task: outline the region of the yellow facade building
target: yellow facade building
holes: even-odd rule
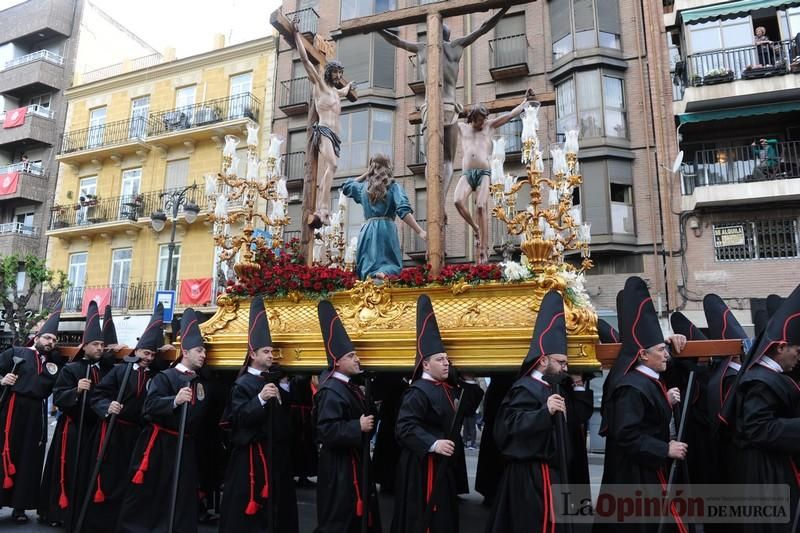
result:
[[[67,123],[57,158],[61,162],[54,206],[50,213],[48,253],[48,266],[66,272],[72,285],[64,299],[64,318],[78,317],[89,298],[110,300],[115,315],[128,318],[115,321],[122,342],[132,342],[141,331],[153,306],[155,290],[167,288],[169,246],[172,222],[167,198],[186,190],[186,204],[195,203],[200,209],[197,219],[190,224],[182,208],[177,220],[170,286],[178,292],[178,309],[187,304],[199,308],[211,305],[218,289],[223,283],[212,238],[204,187],[204,175],[220,171],[225,136],[231,134],[241,137],[240,149],[245,150],[246,125],[254,121],[261,125],[259,152],[265,152],[269,144],[274,82],[275,39],[271,36],[181,59],[164,62],[105,78],[75,86],[66,91],[68,102]],[[168,218],[165,229],[157,233],[153,228],[151,213],[164,210]],[[196,183],[197,189],[186,189]]]

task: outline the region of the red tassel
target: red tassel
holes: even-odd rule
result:
[[[132,480],[132,483],[139,485],[143,484],[144,480],[144,472],[141,470],[137,470]]]
[[[9,462],[7,469],[7,474],[10,476],[12,476],[16,474],[16,469],[14,464]]]
[[[59,507],[62,509],[66,509],[68,506],[68,500],[65,494],[63,493],[62,493],[59,498]]]
[[[356,516],[360,517],[363,516],[364,512],[364,504],[362,500],[358,500],[356,506]]]
[[[13,487],[14,486],[14,482],[13,481],[10,477],[6,476],[4,478],[3,484],[3,488],[5,489],[9,489]]]
[[[250,516],[254,515],[258,512],[259,508],[259,506],[255,501],[251,500],[248,504],[245,511],[245,514]]]
[[[105,501],[105,497],[104,492],[100,489],[98,488],[94,495],[93,499],[94,503],[102,503]]]

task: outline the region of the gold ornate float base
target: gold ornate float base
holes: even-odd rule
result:
[[[433,303],[445,347],[452,361],[459,369],[484,370],[517,370],[527,352],[541,299],[550,287],[562,291],[566,286],[560,278],[547,278],[545,282],[489,283],[473,286],[464,284],[451,287],[398,288],[373,285],[371,281],[360,283],[352,290],[335,294],[331,299],[355,345],[363,366],[371,369],[410,370],[414,364],[416,301],[421,293],[428,293]],[[276,360],[289,369],[319,371],[327,365],[317,315],[317,301],[296,296],[292,298],[266,301],[272,339],[277,347]],[[210,346],[207,363],[215,367],[239,367],[247,348],[249,300],[224,296],[219,299],[217,313],[200,327]],[[591,309],[574,307],[565,299],[568,336],[568,351],[570,370],[593,371],[601,369],[594,350],[597,339],[597,317]]]

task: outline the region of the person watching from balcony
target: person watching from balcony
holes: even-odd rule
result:
[[[779,164],[778,143],[777,139],[771,139],[761,138],[758,143],[754,142],[751,145],[754,155],[759,160],[753,171],[752,177],[756,181],[768,179],[769,175],[774,174]]]
[[[758,68],[774,64],[771,40],[766,34],[766,27],[760,26],[755,29],[754,44],[756,46],[757,50],[759,64],[756,67]]]

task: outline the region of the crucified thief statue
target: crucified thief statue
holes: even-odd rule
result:
[[[446,197],[453,174],[453,161],[456,153],[458,137],[458,130],[456,126],[460,113],[463,108],[456,100],[456,88],[460,61],[465,49],[495,26],[509,8],[505,6],[473,32],[465,36],[450,41],[450,31],[446,25],[442,25],[443,38],[442,55],[442,86],[443,120],[444,125],[443,138],[444,142],[442,175],[443,179],[442,196]],[[400,39],[390,31],[382,29],[379,34],[392,45],[417,55],[423,80],[426,74],[427,52],[426,42],[410,42]],[[427,128],[427,104],[423,104],[421,108],[423,131],[423,138]]]
[[[534,98],[533,90],[528,89],[521,102],[514,109],[491,120],[488,120],[489,111],[482,105],[475,105],[468,111],[466,123],[458,123],[462,141],[462,175],[457,183],[454,195],[456,209],[462,217],[473,229],[476,235],[476,250],[475,263],[480,264],[487,263],[489,258],[489,178],[491,174],[489,158],[492,152],[492,139],[497,133],[497,129],[521,113],[527,101]],[[476,193],[476,207],[475,220],[470,214],[467,203],[470,195]]]
[[[309,78],[312,89],[312,99],[318,115],[318,122],[312,125],[312,134],[313,146],[318,152],[315,211],[306,222],[310,226],[315,229],[330,223],[330,193],[340,154],[341,140],[339,136],[339,122],[341,110],[340,100],[350,92],[352,82],[340,87],[343,75],[343,65],[337,61],[330,61],[325,65],[324,76],[321,78],[317,70],[310,60],[304,46],[298,44],[297,48],[300,58]],[[301,43],[302,39],[298,26],[298,19],[293,20],[295,43]]]

